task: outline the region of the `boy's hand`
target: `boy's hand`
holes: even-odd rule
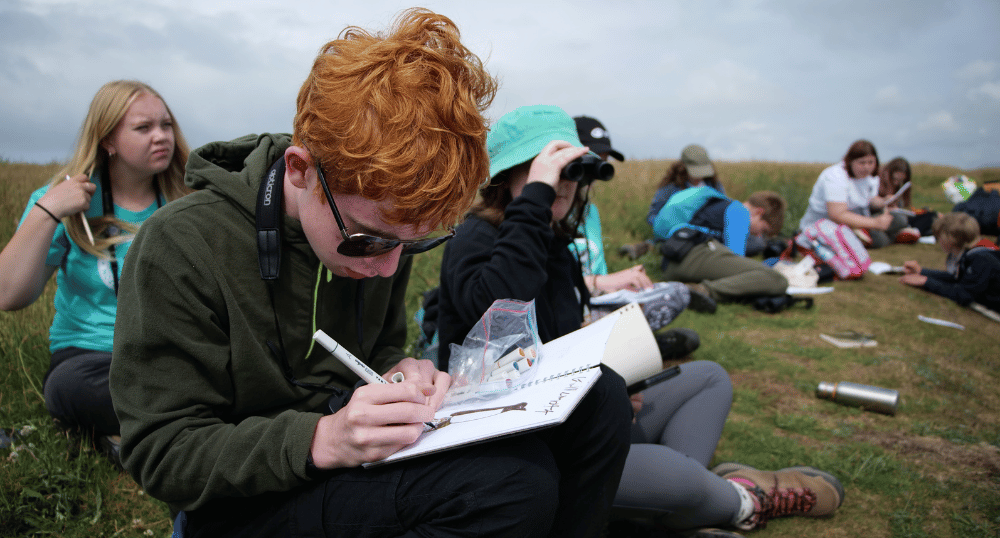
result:
[[[927,276],[918,274],[907,274],[900,277],[899,280],[902,283],[912,286],[917,287],[921,287],[925,284],[927,280]]]
[[[406,382],[427,383],[433,385],[434,393],[429,396],[427,402],[435,411],[439,408],[452,381],[450,375],[445,372],[438,370],[430,360],[419,360],[412,358],[405,358],[383,376],[388,380],[391,379],[392,375],[397,372],[403,373]]]
[[[904,262],[903,266],[904,274],[908,275],[913,274],[920,274],[922,268],[917,261],[912,260]]]
[[[365,385],[355,390],[348,404],[335,414],[322,417],[315,428],[310,450],[315,465],[321,469],[346,468],[381,460],[414,442],[424,432],[424,422],[433,421],[436,408],[428,403],[428,398],[436,393],[435,385],[428,381],[407,381],[391,384]]]

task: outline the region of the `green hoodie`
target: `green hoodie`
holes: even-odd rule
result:
[[[297,380],[351,387],[359,378],[310,338],[320,328],[381,374],[402,360],[406,333],[404,297],[412,260],[404,258],[394,276],[359,281],[331,275],[309,246],[298,219],[283,216],[280,278],[274,286],[274,309],[258,267],[255,222],[256,197],[262,177],[291,143],[289,135],[260,135],[206,145],[190,155],[185,182],[198,191],[163,207],[145,222],[131,246],[123,265],[110,380],[112,395],[121,424],[123,465],[149,494],[168,503],[173,510],[192,510],[215,498],[252,496],[271,491],[286,491],[307,481],[306,460],[315,428],[328,395],[293,386],[286,380],[281,362],[273,355],[266,342],[279,342],[276,313],[286,355]]]

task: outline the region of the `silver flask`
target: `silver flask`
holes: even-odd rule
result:
[[[899,393],[895,390],[849,382],[832,383],[828,382],[820,382],[816,390],[816,397],[823,399],[828,399],[844,405],[860,407],[866,410],[895,416],[899,402]]]

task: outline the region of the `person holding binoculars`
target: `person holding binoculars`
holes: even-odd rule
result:
[[[580,143],[573,120],[562,109],[552,106],[525,106],[508,113],[492,126],[487,138],[491,180],[480,192],[480,198],[445,248],[442,262],[438,320],[440,337],[439,368],[447,371],[451,344],[459,344],[496,299],[535,300],[538,335],[544,343],[581,328],[589,295],[579,263],[567,247],[578,230],[579,217],[586,202],[583,186],[597,178],[598,165],[585,165],[583,175],[563,174],[568,165],[580,164],[591,149]],[[632,403],[635,419],[631,427],[631,445],[621,480],[615,484],[614,507],[672,529],[734,525],[746,529],[762,526],[768,518],[790,515],[827,515],[835,511],[843,498],[842,486],[832,475],[806,467],[769,472],[729,463],[718,474],[708,469],[730,409],[733,385],[723,367],[707,360],[683,363],[679,376],[643,391]],[[595,419],[587,427],[597,431],[605,426]],[[778,498],[792,502],[775,509]]]

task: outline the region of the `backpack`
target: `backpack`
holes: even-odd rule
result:
[[[694,215],[709,201],[713,199],[728,199],[724,194],[708,186],[702,186],[685,189],[673,195],[656,216],[653,225],[654,232],[660,239],[668,239],[679,228],[688,226]]]
[[[872,262],[866,249],[849,226],[842,224],[838,224],[828,219],[820,219],[800,232],[794,239],[794,244],[797,249],[807,255],[811,256],[818,263],[824,263],[830,266],[839,280],[848,280],[861,278]]]
[[[971,194],[969,198],[953,207],[953,212],[964,212],[974,217],[979,224],[982,234],[993,235],[1000,233],[1000,193],[994,190],[988,191],[981,187]]]

